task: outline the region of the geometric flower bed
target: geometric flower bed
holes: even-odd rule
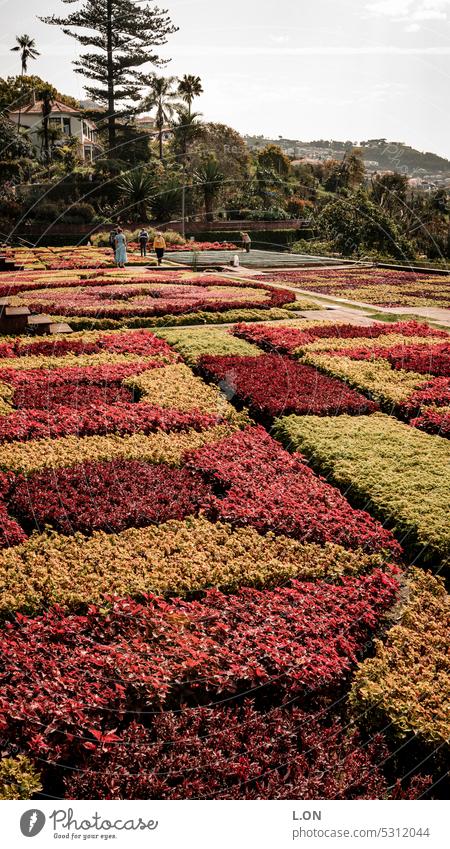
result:
[[[18,291],[19,284],[16,279],[12,284],[17,293],[11,302],[20,306],[28,306],[32,312],[45,312],[57,316],[79,316],[116,319],[184,314],[194,313],[203,310],[218,312],[238,307],[242,309],[265,309],[278,308],[295,301],[295,294],[286,290],[267,287],[260,283],[232,281],[225,278],[206,275],[188,279],[179,275],[178,279],[170,272],[165,275],[148,273],[142,276],[133,275],[116,281],[110,277],[79,280],[74,284],[57,287],[50,287],[40,284]]]
[[[230,355],[253,357],[260,356],[261,352],[259,348],[228,332],[224,328],[210,327],[202,327],[177,329],[179,328],[159,329],[155,332],[158,337],[165,340],[176,351],[181,355],[187,364],[193,366],[202,355],[219,355],[223,356]]]
[[[450,282],[448,277],[442,276],[427,272],[419,272],[415,273],[384,269],[356,268],[335,269],[323,268],[292,271],[278,271],[261,275],[256,278],[265,281],[282,282],[297,286],[301,289],[320,293],[334,297],[389,307],[402,306],[434,306],[448,309],[450,305]]]
[[[405,548],[421,558],[422,562],[445,566],[450,562],[450,483],[443,471],[450,466],[450,447],[448,443],[409,427],[388,416],[377,413],[371,416],[326,418],[307,416],[293,416],[282,419],[276,424],[276,434],[282,441],[307,455],[314,467],[346,491],[353,502],[366,506],[370,504],[371,511],[392,530]]]
[[[251,386],[258,403],[275,415],[278,373],[267,364],[282,362],[295,378],[295,403],[307,396],[306,375],[315,377],[313,400],[323,413],[334,411],[330,385],[355,415],[295,417],[319,427],[351,420],[353,431],[388,417],[356,414],[374,405],[345,386],[290,358],[269,357],[222,330],[168,335],[167,342],[142,332],[101,333],[97,331],[56,340],[4,340],[0,350],[0,501],[4,548],[0,552],[0,729],[2,748],[0,793],[15,799],[42,789],[45,796],[71,798],[417,798],[434,782],[433,760],[400,787],[389,734],[360,737],[344,709],[353,676],[374,636],[383,634],[404,585],[401,547],[392,532],[364,509],[354,509],[340,491],[314,473],[303,456],[289,453],[244,411],[238,413],[216,386],[208,385],[181,360],[180,354],[193,364],[203,355],[238,357],[246,399],[252,400],[247,384],[258,367],[262,386]],[[412,467],[411,434],[417,441],[416,470],[427,457],[419,508],[425,525],[435,533],[430,511],[433,497],[436,527],[440,520],[438,473],[447,461],[437,446],[448,444],[394,421],[408,436],[391,443],[399,464]],[[445,399],[444,378],[420,375],[421,392]],[[412,471],[389,506],[392,514],[411,498]],[[387,430],[374,448],[376,462],[382,462],[392,438]],[[417,655],[410,678],[416,680]]]
[[[198,362],[199,372],[208,379],[218,382],[223,389],[235,399],[248,407],[252,415],[269,420],[275,416],[292,413],[319,415],[336,415],[342,413],[358,415],[372,412],[378,409],[377,405],[348,387],[342,382],[322,374],[310,366],[300,364],[284,356],[273,354],[263,354],[259,357],[247,356],[216,356],[202,355]]]

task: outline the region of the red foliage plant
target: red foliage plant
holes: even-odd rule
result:
[[[357,339],[362,338],[377,338],[384,335],[393,334],[401,334],[406,337],[410,336],[437,337],[448,338],[448,333],[432,328],[428,325],[413,321],[407,322],[379,323],[369,326],[360,326],[349,324],[335,324],[319,325],[303,329],[280,325],[275,327],[260,325],[247,325],[243,323],[236,326],[233,333],[270,351],[278,351],[286,353],[291,353],[296,349],[310,342],[323,338]]]
[[[151,596],[139,603],[130,599],[111,600],[110,612],[91,607],[86,615],[68,614],[56,607],[41,616],[30,618],[19,615],[0,632],[0,729],[3,739],[12,741],[36,755],[54,758],[77,758],[77,751],[91,750],[126,721],[141,713],[208,703],[251,691],[267,698],[296,697],[327,694],[343,683],[364,648],[368,635],[378,626],[397,595],[399,583],[393,572],[376,569],[368,576],[343,579],[341,585],[293,581],[291,585],[267,591],[244,588],[231,597],[212,589],[199,601],[166,600]]]
[[[238,800],[277,799],[370,799],[395,798],[414,799],[431,783],[428,777],[416,778],[403,789],[398,784],[391,790],[380,766],[389,759],[389,750],[381,734],[364,744],[357,731],[346,732],[338,717],[320,712],[306,713],[298,708],[277,708],[267,713],[257,711],[250,701],[240,708],[188,709],[179,714],[164,712],[154,717],[149,730],[135,721],[126,729],[120,741],[103,742],[79,770],[70,771],[65,783],[65,799],[234,799]]]
[[[186,469],[173,468],[163,464],[155,466],[135,460],[116,460],[107,462],[85,462],[72,467],[54,469],[50,477],[47,470],[36,472],[26,477],[18,475],[12,485],[10,504],[13,513],[22,517],[24,521],[42,528],[49,523],[61,531],[69,534],[75,531],[90,532],[99,528],[116,532],[129,527],[140,527],[173,519],[180,519],[197,512],[200,506],[209,498],[210,489],[198,474]]]
[[[79,354],[95,354],[106,350],[118,353],[129,353],[145,357],[162,356],[169,362],[175,362],[179,360],[178,356],[168,345],[164,340],[160,339],[150,332],[145,330],[138,330],[118,333],[102,334],[94,341],[87,342],[82,339],[60,338],[37,340],[29,341],[27,345],[20,339],[0,345],[0,358],[9,357],[46,356],[63,356],[68,353]]]
[[[377,405],[356,391],[349,388],[340,380],[323,375],[311,366],[301,364],[281,355],[267,354],[259,357],[233,356],[202,356],[198,364],[200,371],[207,377],[221,383],[228,395],[232,391],[233,397],[249,407],[253,414],[271,418],[292,413],[315,415],[335,415],[342,413],[357,415],[372,413],[378,409]]]
[[[333,542],[349,548],[361,547],[369,551],[386,550],[397,556],[402,549],[389,531],[362,510],[354,510],[338,490],[313,473],[300,454],[290,455],[260,427],[249,427],[215,444],[206,446],[187,457],[188,466],[204,475],[219,492],[212,500],[209,511],[212,518],[228,521],[236,525],[251,525],[261,532],[272,531],[306,541],[320,543]]]
[[[97,393],[89,406],[80,406],[87,403],[83,389],[81,397],[77,394],[77,386],[71,390],[75,395],[72,406],[54,406],[50,409],[20,409],[7,416],[0,416],[0,443],[49,438],[57,438],[69,435],[85,436],[115,434],[122,436],[135,433],[149,434],[156,431],[177,432],[193,429],[199,431],[215,425],[221,420],[217,416],[207,415],[195,410],[186,412],[158,407],[143,403],[129,403],[125,402],[109,404],[103,402],[102,387],[88,387],[88,396],[92,398],[92,389]]]

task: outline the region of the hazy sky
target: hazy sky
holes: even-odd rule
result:
[[[206,119],[225,122],[243,132],[310,140],[314,138],[359,140],[383,136],[450,157],[449,85],[450,33],[450,0],[246,0],[169,0],[158,5],[168,8],[180,30],[163,50],[164,55],[172,58],[167,74],[195,73],[201,76],[206,92],[196,105]],[[43,55],[29,69],[54,83],[61,91],[83,98],[83,79],[73,72],[70,61],[76,55],[78,44],[55,28],[40,23],[35,15],[72,9],[58,0],[0,0],[2,31],[0,44],[1,76],[18,72],[18,56],[9,50],[16,34],[33,34]]]

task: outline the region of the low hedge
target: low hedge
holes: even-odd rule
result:
[[[68,319],[72,328],[76,330],[102,330],[128,328],[149,328],[213,324],[223,324],[243,322],[267,322],[277,320],[285,320],[294,319],[294,314],[285,308],[271,308],[266,310],[256,309],[236,308],[219,312],[198,311],[193,313],[177,315],[168,314],[160,317],[143,317],[139,318],[125,317],[121,320],[113,319],[77,316],[73,316]],[[296,301],[296,310],[315,309],[316,305],[309,301]],[[57,322],[61,320],[60,316],[56,316],[52,319]]]
[[[246,225],[245,228],[252,240],[253,247],[263,249],[265,248],[274,250],[290,248],[306,232],[302,229],[297,229],[289,228],[285,229],[269,230],[252,229]],[[204,231],[194,234],[197,241],[204,241],[217,242],[229,241],[240,244],[241,240],[240,230],[234,231]]]
[[[333,418],[310,416],[291,416],[279,419],[275,425],[275,433],[282,442],[292,450],[306,454],[315,469],[327,476],[345,491],[349,498],[371,512],[392,530],[404,547],[425,563],[449,565],[450,557],[450,482],[443,473],[450,465],[450,446],[448,441],[426,434],[381,413],[376,413],[370,416],[353,417],[345,415]]]
[[[369,725],[376,730],[387,725],[401,739],[413,734],[423,742],[436,748],[444,746],[447,754],[450,735],[450,716],[448,710],[448,698],[450,691],[450,665],[448,649],[450,638],[449,620],[450,614],[450,597],[447,593],[442,582],[429,574],[414,569],[408,584],[408,598],[400,622],[389,631],[385,643],[376,640],[375,656],[364,661],[357,670],[350,695],[350,705],[357,719],[362,716],[365,728]]]

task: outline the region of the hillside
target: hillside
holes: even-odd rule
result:
[[[369,163],[377,163],[378,169],[402,171],[412,175],[422,171],[427,174],[435,174],[445,172],[450,172],[450,161],[431,152],[422,152],[401,142],[390,142],[385,139],[372,139],[358,143],[349,141],[314,140],[309,142],[285,138],[269,139],[259,136],[245,136],[246,142],[252,148],[264,147],[268,143],[278,144],[291,155],[300,158],[309,156],[322,159],[329,158],[341,158],[346,151],[357,145],[362,149],[364,160]]]

